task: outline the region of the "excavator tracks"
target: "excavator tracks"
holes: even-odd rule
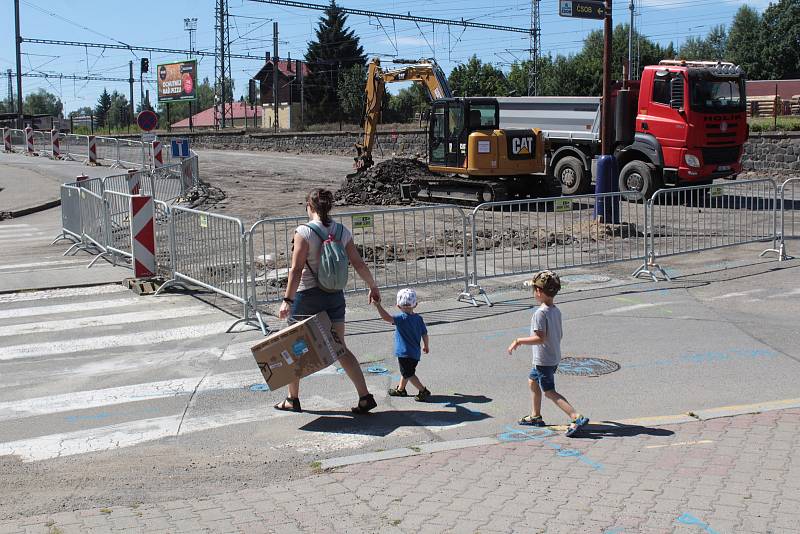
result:
[[[424,202],[447,203],[470,206],[475,206],[488,202],[498,202],[523,198],[542,198],[561,195],[560,186],[554,179],[534,177],[524,181],[518,180],[480,180],[472,178],[448,177],[437,179],[416,180],[409,187],[411,195],[414,200]]]

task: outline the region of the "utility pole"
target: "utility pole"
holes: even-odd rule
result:
[[[215,124],[224,129],[226,126],[226,111],[225,106],[228,100],[227,95],[229,80],[230,69],[226,67],[226,55],[228,47],[227,30],[226,26],[228,9],[227,4],[227,0],[217,0],[216,13],[216,24],[215,28],[217,31],[215,57],[215,101],[214,106]],[[225,74],[227,69],[228,75]]]
[[[299,77],[300,87],[300,129],[304,128],[304,87],[303,62],[300,60],[296,60],[296,77]]]
[[[540,49],[540,38],[541,34],[540,23],[540,0],[531,0],[531,32],[529,36],[529,56],[527,96],[538,96],[538,68],[540,61],[541,50]]]
[[[133,63],[132,59],[129,63],[129,83],[130,93],[129,114],[128,127],[133,119],[135,110],[134,101],[134,78]]]
[[[184,28],[189,34],[189,52],[187,55],[188,59],[191,59],[194,51],[194,33],[197,28],[197,18],[184,18]],[[193,131],[193,101],[188,101],[189,113],[189,127],[190,131]]]
[[[633,79],[632,68],[633,70],[632,55],[632,41],[633,37],[634,17],[634,0],[629,0],[629,6],[628,6],[630,13],[629,31],[628,40],[628,48],[627,71],[627,80]]]
[[[279,127],[279,116],[278,107],[279,93],[278,89],[279,83],[279,65],[278,34],[278,23],[276,20],[273,24],[273,115],[273,128],[276,133]]]
[[[8,86],[7,90],[8,96],[8,102],[10,107],[10,111],[13,112],[16,106],[14,96],[13,84],[12,80],[13,78],[11,69],[7,69]]]
[[[17,119],[19,128],[24,128],[24,123],[22,97],[22,77],[21,54],[20,11],[19,0],[14,0],[15,20],[15,34],[16,56],[16,64],[17,104]]]

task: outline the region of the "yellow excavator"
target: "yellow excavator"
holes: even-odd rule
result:
[[[544,137],[540,129],[505,130],[499,128],[499,106],[496,99],[489,97],[474,97],[454,98],[441,68],[431,58],[408,62],[401,60],[394,61],[405,65],[389,70],[382,70],[379,59],[373,58],[368,66],[363,142],[356,144],[357,155],[354,167],[359,173],[373,165],[372,152],[374,147],[386,84],[403,81],[423,83],[431,99],[431,108],[428,114],[428,169],[441,177],[412,183],[411,192],[421,200],[482,202],[503,200],[516,197],[543,196],[556,196],[560,194],[560,185],[555,178],[545,176]]]

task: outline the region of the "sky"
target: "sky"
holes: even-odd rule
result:
[[[47,39],[184,49],[189,47],[189,34],[183,29],[185,17],[197,18],[196,50],[214,51],[214,0],[139,0],[135,2],[114,0],[20,0],[21,35],[25,38]],[[405,22],[350,15],[347,24],[359,37],[368,57],[379,56],[385,65],[394,58],[435,58],[446,72],[474,55],[507,71],[515,60],[527,58],[528,38],[526,34]],[[266,50],[272,52],[272,21],[278,21],[280,56],[302,59],[322,12],[240,0],[229,0],[231,52],[263,57]],[[672,41],[677,47],[690,36],[704,37],[712,26],[729,23],[739,7],[746,3],[761,13],[768,4],[766,0],[636,0],[635,28],[646,37],[665,45]],[[128,62],[133,59],[135,75],[138,79],[139,57],[150,57],[151,77],[156,64],[186,58],[180,55],[22,43],[22,72],[75,75],[93,75],[128,78]],[[531,1],[518,0],[383,0],[338,0],[342,7],[447,19],[462,19],[491,24],[528,28],[530,24]],[[590,31],[602,28],[602,21],[558,17],[558,0],[540,0],[542,54],[573,54],[581,49],[583,40]],[[83,106],[94,106],[104,87],[129,94],[128,82],[79,81],[23,77],[23,94],[43,88],[61,97],[66,113]],[[0,72],[3,76],[0,98],[7,97],[7,69],[15,70],[13,0],[5,0],[0,8],[0,35],[5,42],[0,47]],[[247,82],[264,64],[259,60],[232,60],[236,98],[247,92]],[[204,57],[198,62],[199,78],[214,78],[214,57]],[[615,2],[615,25],[629,20],[628,0]],[[155,84],[144,82],[151,92],[151,100],[155,100]],[[328,0],[304,0],[308,3],[323,4]],[[138,81],[133,100],[139,101]]]

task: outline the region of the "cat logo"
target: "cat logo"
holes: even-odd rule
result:
[[[533,150],[533,145],[534,137],[516,137],[512,139],[512,154],[517,155],[530,155]]]

